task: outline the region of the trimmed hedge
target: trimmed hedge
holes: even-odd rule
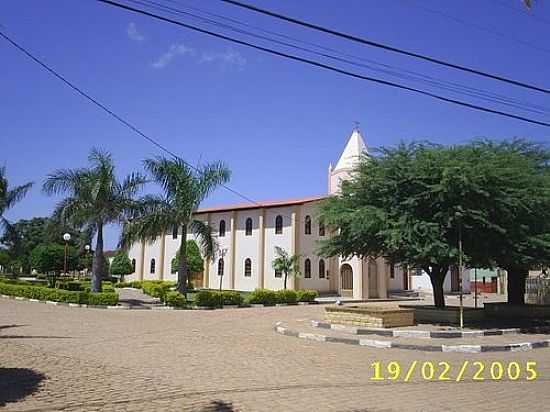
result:
[[[295,290],[278,290],[276,293],[277,303],[286,304],[295,304],[297,301],[297,294]]]
[[[277,302],[277,296],[276,292],[271,290],[265,289],[256,289],[249,294],[247,299],[248,303],[252,304],[256,304],[273,305]]]
[[[168,281],[153,280],[147,281],[142,281],[142,289],[144,293],[150,296],[158,298],[164,302],[165,296],[168,291],[175,285],[174,282]]]
[[[295,293],[297,293],[297,300],[300,302],[314,302],[315,300],[318,296],[318,292],[314,290],[299,290]]]
[[[141,289],[142,287],[142,281],[132,281],[128,282],[120,282],[115,284],[114,287],[117,288],[131,287],[132,288]]]
[[[194,302],[196,306],[203,307],[211,307],[211,308],[220,306],[220,292],[211,290],[201,290],[195,294]],[[222,291],[221,293],[224,306],[225,305],[242,305],[244,301],[243,297],[239,292],[235,291]]]
[[[0,281],[0,294],[22,297],[44,301],[49,301],[80,304],[101,305],[116,305],[118,302],[118,295],[115,293],[91,293],[79,291],[71,291],[62,289],[50,288],[45,287],[19,284],[11,284]]]
[[[168,306],[177,307],[184,307],[187,305],[187,301],[185,297],[180,293],[176,291],[168,291],[165,296],[165,302]]]

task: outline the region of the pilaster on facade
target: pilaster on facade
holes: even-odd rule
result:
[[[209,270],[211,262],[210,258],[205,258],[203,261],[203,285],[201,285],[205,288],[209,288]],[[210,215],[209,212],[206,216],[207,224],[210,228]]]
[[[138,280],[142,281],[144,277],[145,265],[145,241],[141,241],[140,252],[140,262],[139,278]]]
[[[290,255],[293,256],[298,254],[300,249],[299,248],[300,221],[300,211],[299,207],[295,207],[291,215],[291,246]],[[290,280],[290,288],[295,290],[299,289],[299,280],[296,276],[292,276]]]
[[[265,254],[265,209],[262,208],[259,216],[258,225],[258,284],[258,288],[263,289],[265,286],[264,276]]]
[[[164,232],[161,234],[161,238],[159,262],[159,270],[158,279],[160,280],[164,280],[165,260],[166,236]]]
[[[387,298],[387,280],[389,275],[388,272],[388,267],[387,263],[385,259],[381,257],[376,260],[377,265],[378,283],[377,281],[378,293],[378,298]]]
[[[235,290],[235,277],[236,269],[235,271],[236,261],[235,257],[236,255],[236,229],[237,231],[236,222],[236,212],[234,209],[231,214],[230,223],[231,236],[230,249],[230,263],[229,282],[229,286],[231,290]]]

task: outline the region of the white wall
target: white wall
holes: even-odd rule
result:
[[[265,249],[264,272],[264,286],[269,289],[278,290],[284,288],[284,275],[280,278],[275,278],[275,273],[272,267],[272,262],[275,257],[275,246],[279,246],[291,254],[292,237],[291,218],[293,207],[282,207],[278,208],[268,208],[265,212]],[[281,215],[283,219],[283,234],[275,234],[275,220],[277,215]],[[287,289],[291,286],[292,280],[287,279]]]
[[[418,289],[432,291],[432,287],[430,279],[427,273],[423,271],[421,276],[416,276],[414,271],[411,274],[411,283],[410,288],[415,290]],[[463,292],[470,292],[470,269],[464,269],[462,276]],[[451,292],[451,275],[450,271],[448,271],[444,281],[443,288],[445,293]]]
[[[224,258],[224,267],[222,283],[222,289],[229,289],[230,285],[231,256],[231,212],[220,212],[210,214],[210,222],[220,250],[226,249],[226,251]],[[221,256],[218,252],[214,259],[211,260],[209,270],[209,283],[208,287],[214,289],[219,289],[220,279],[218,275],[218,261]],[[226,229],[225,236],[219,238],[219,224],[222,219],[225,220]]]
[[[235,290],[251,291],[259,287],[259,275],[258,267],[259,261],[258,253],[259,249],[259,218],[261,213],[261,209],[240,210],[237,214],[236,223],[237,229],[235,243],[236,247],[235,260]],[[244,277],[245,261],[246,258],[251,258],[252,268],[252,272],[250,277]],[[253,223],[252,228],[252,235],[248,236],[246,234],[245,226],[247,218],[251,218]]]

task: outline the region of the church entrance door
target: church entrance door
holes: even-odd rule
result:
[[[340,282],[340,293],[342,297],[353,297],[353,269],[349,264],[345,264],[341,266],[340,273],[341,273]]]

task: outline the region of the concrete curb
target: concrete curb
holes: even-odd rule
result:
[[[306,333],[295,331],[284,326],[282,322],[277,322],[274,328],[275,332],[280,334],[318,342],[340,343],[365,347],[384,349],[398,349],[437,352],[483,353],[487,352],[520,351],[526,351],[541,348],[546,348],[550,347],[550,339],[541,341],[498,345],[425,345],[407,344],[389,341],[385,341],[355,337],[336,337],[310,333]]]
[[[364,328],[338,324],[323,321],[311,320],[312,327],[335,330],[357,335],[376,335],[390,337],[423,338],[445,338],[449,339],[460,338],[474,338],[486,336],[514,335],[528,333],[550,334],[550,327],[513,328],[499,329],[490,329],[475,331],[461,331],[457,330],[443,331],[404,330],[385,328]]]

